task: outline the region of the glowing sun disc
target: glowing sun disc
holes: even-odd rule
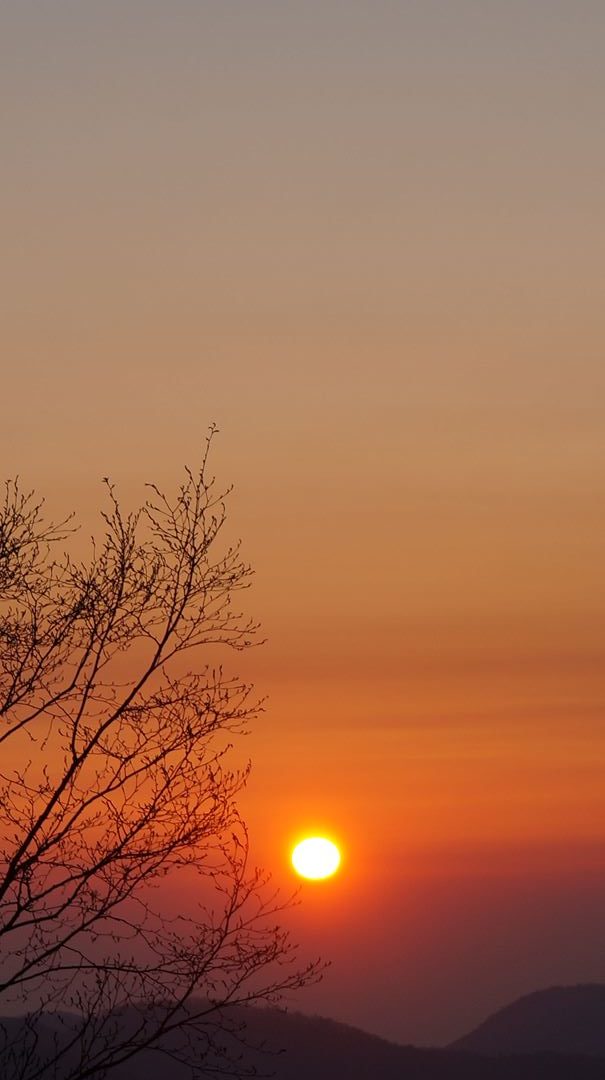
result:
[[[340,852],[334,843],[324,837],[309,837],[297,844],[292,853],[292,863],[297,873],[301,876],[308,879],[317,880],[328,877],[335,873],[340,864]]]

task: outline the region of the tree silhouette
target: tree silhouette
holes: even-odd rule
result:
[[[227,1071],[238,1068],[224,1058],[228,1005],[272,999],[317,977],[316,962],[298,969],[289,936],[278,924],[284,905],[261,872],[248,866],[248,837],[235,803],[249,770],[229,767],[230,740],[258,710],[250,685],[225,675],[215,659],[219,649],[244,650],[254,642],[257,626],[237,612],[233,598],[248,585],[251,572],[236,543],[219,551],[227,496],[207,473],[211,430],[198,473],[188,472],[174,499],[150,484],[148,501],[135,513],[124,515],[108,479],[109,510],[103,514],[104,536],[86,562],[68,555],[73,519],[58,525],[45,522],[42,503],[9,481],[0,520],[0,1011],[27,1011],[26,1023],[5,1023],[3,1058],[7,1074],[21,1079],[99,1077],[145,1049],[163,1046],[172,1031],[186,1030],[197,1061]],[[170,874],[171,885],[182,874],[198,875],[201,900],[194,913],[164,914],[158,885]],[[41,1040],[40,1021],[69,1010],[59,1035]]]

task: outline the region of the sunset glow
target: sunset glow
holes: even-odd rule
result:
[[[295,996],[293,1008],[344,1022],[403,1045],[447,1046],[515,997],[551,986],[605,983],[605,577],[605,365],[603,361],[603,196],[605,141],[597,137],[605,92],[605,2],[278,2],[4,0],[0,5],[3,221],[0,590],[14,559],[1,527],[4,482],[17,477],[66,539],[50,543],[53,590],[74,578],[82,602],[55,609],[71,640],[39,690],[29,684],[56,633],[36,645],[30,628],[15,623],[9,594],[0,614],[0,852],[22,850],[22,877],[9,886],[25,920],[34,848],[54,890],[58,868],[45,811],[47,775],[61,786],[51,813],[69,823],[67,795],[88,798],[100,756],[117,750],[102,734],[78,780],[72,757],[126,685],[137,686],[142,661],[164,651],[168,589],[158,558],[174,557],[174,537],[142,534],[122,565],[143,566],[113,602],[100,603],[121,566],[112,553],[98,563],[113,486],[126,520],[158,490],[176,501],[188,467],[196,475],[210,428],[217,429],[208,459],[207,529],[200,534],[199,558],[220,521],[192,608],[209,623],[193,647],[186,620],[172,664],[184,693],[153,683],[125,709],[118,751],[138,750],[150,730],[149,758],[131,783],[141,805],[158,802],[158,829],[143,821],[127,877],[178,818],[153,761],[168,753],[169,783],[181,783],[171,748],[208,714],[208,741],[191,759],[204,776],[186,791],[200,815],[198,834],[183,814],[183,851],[145,903],[177,920],[212,909],[215,875],[242,859],[242,884],[257,873],[284,900],[283,924],[301,956],[329,961],[324,978]],[[78,815],[66,866],[135,826],[110,785],[85,845]],[[52,696],[80,671],[81,649],[112,615],[117,621],[92,652],[100,668],[85,696],[67,690],[64,708]],[[194,540],[184,547],[172,594],[176,615],[194,556]],[[48,693],[52,704],[25,728],[15,672],[37,708]],[[36,630],[47,595],[26,561],[34,590],[25,609]],[[85,887],[100,902],[109,881],[102,866]],[[233,785],[233,809],[216,810],[216,786]],[[5,698],[13,708],[16,737],[4,739]],[[229,850],[219,859],[209,833],[217,826]],[[84,589],[84,567],[97,567],[100,587]],[[197,506],[195,493],[177,507],[181,524]],[[214,705],[229,719],[223,731],[212,724]],[[22,784],[12,810],[4,794]],[[22,989],[39,985],[33,967]],[[28,834],[38,818],[39,846]]]

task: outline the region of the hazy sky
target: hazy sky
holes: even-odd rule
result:
[[[335,958],[330,975],[300,1003],[404,1041],[450,1039],[514,995],[553,982],[605,980],[605,828],[604,623],[605,367],[603,363],[605,4],[586,0],[371,0],[272,0],[0,0],[0,110],[2,133],[2,471],[36,485],[58,512],[75,507],[88,516],[101,498],[100,476],[110,474],[127,499],[140,497],[143,480],[176,481],[185,462],[194,463],[211,420],[221,428],[213,462],[222,479],[236,483],[230,517],[258,574],[251,605],[263,622],[269,644],[245,658],[245,669],[271,701],[248,745],[256,766],[246,804],[259,856],[286,882],[288,843],[305,825],[323,825],[345,842],[345,869],[337,882],[306,891],[299,929],[307,948]]]

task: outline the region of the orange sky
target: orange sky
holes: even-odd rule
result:
[[[336,959],[328,979],[301,1004],[405,1040],[451,1038],[508,997],[551,981],[605,979],[601,921],[605,830],[603,624],[604,435],[602,141],[605,11],[595,0],[522,2],[316,3],[77,0],[8,0],[2,6],[0,85],[3,139],[2,464],[44,493],[57,513],[77,507],[87,523],[101,496],[100,476],[110,474],[127,499],[140,497],[143,480],[176,481],[185,461],[193,464],[210,421],[221,428],[213,462],[220,477],[235,483],[230,520],[258,574],[251,602],[269,641],[239,665],[270,698],[267,712],[246,744],[256,766],[245,804],[259,857],[287,881],[287,843],[307,823],[332,829],[345,840],[346,860],[340,879],[309,896],[300,915],[304,943]]]

